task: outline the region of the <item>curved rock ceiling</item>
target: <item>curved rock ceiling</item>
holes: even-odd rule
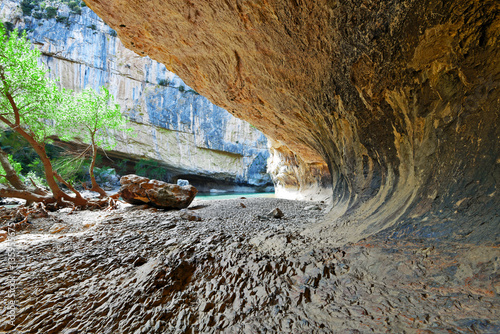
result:
[[[113,28],[127,47],[161,62],[178,75],[190,86],[233,114],[250,122],[275,141],[294,162],[302,165],[300,178],[310,178],[309,171],[313,169],[320,181],[330,172],[334,208],[330,221],[336,217],[355,224],[362,235],[381,232],[393,237],[446,238],[471,241],[498,240],[500,160],[499,100],[500,66],[500,4],[496,0],[404,1],[264,0],[259,1],[119,0],[86,0],[87,4]]]

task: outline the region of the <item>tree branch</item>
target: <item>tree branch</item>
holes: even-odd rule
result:
[[[84,200],[80,193],[70,184],[61,177],[58,173],[54,171],[54,175],[58,181],[62,183],[69,189],[74,192],[77,198],[83,200]]]
[[[19,110],[15,101],[13,97],[10,93],[11,92],[6,91],[5,93],[5,97],[7,98],[14,112],[15,120],[15,125],[20,125],[20,121]],[[2,70],[2,72],[0,72],[0,77],[5,87],[6,86],[7,88],[8,85],[5,75]]]

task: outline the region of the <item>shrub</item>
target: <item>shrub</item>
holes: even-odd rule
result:
[[[12,32],[14,29],[14,24],[10,22],[4,22],[4,24],[5,28],[8,33]]]
[[[188,93],[192,93],[196,95],[201,95],[199,93],[192,89],[187,90],[189,91],[185,91]]]
[[[97,28],[95,24],[93,24],[86,27],[89,28],[93,30],[96,30]]]
[[[76,181],[85,179],[90,162],[89,159],[76,158],[69,156],[64,156],[55,159],[52,161],[54,168],[60,176],[72,185],[76,183]]]
[[[68,17],[66,16],[57,16],[56,19],[57,22],[60,23],[69,23]]]
[[[170,82],[170,80],[168,79],[162,79],[158,81],[158,85],[165,86],[169,86]]]
[[[35,6],[31,1],[27,0],[23,0],[21,3],[21,7],[23,14],[23,15],[27,16],[31,15],[31,13]]]
[[[118,174],[123,175],[128,174],[128,166],[129,160],[125,159],[123,160],[121,160],[116,163],[116,169]]]
[[[45,10],[45,15],[47,19],[51,19],[55,17],[56,17],[57,11],[57,7],[47,6]]]
[[[74,10],[75,8],[79,8],[79,4],[75,1],[69,1],[68,5],[70,9]]]
[[[159,162],[152,160],[140,159],[135,165],[135,174],[153,179],[164,180],[168,179],[168,172]]]
[[[26,176],[22,178],[24,183],[28,185],[32,185],[32,183],[34,183],[38,186],[47,186],[46,180],[42,177],[38,175],[33,171],[29,171]]]
[[[115,30],[111,30],[109,34],[109,35],[113,37],[117,37],[117,32]]]
[[[43,165],[33,149],[25,140],[12,131],[4,131],[0,137],[0,146],[4,151],[8,152],[12,159],[11,164],[18,173],[21,170],[26,173],[24,178],[20,175],[21,179],[31,186],[30,177],[34,180],[36,184],[46,186],[45,175]],[[90,159],[77,159],[68,166],[63,166],[70,161],[75,159],[71,156],[72,152],[66,152],[60,147],[49,144],[46,145],[47,154],[56,167],[62,169],[57,171],[66,176],[70,176],[72,182],[84,181],[88,176],[86,169],[90,163]],[[101,163],[102,159],[97,159],[97,163]],[[17,163],[19,166],[15,167]]]
[[[185,87],[182,85],[178,87],[178,89],[180,92],[184,92],[185,91]]]
[[[32,14],[33,18],[34,18],[39,20],[43,18],[43,16],[42,12],[35,12]]]
[[[82,11],[81,8],[77,7],[71,11],[73,14],[77,15],[81,15]]]

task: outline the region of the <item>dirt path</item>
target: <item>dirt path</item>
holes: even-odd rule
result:
[[[500,333],[500,310],[499,249],[492,246],[448,245],[429,246],[422,243],[398,243],[369,239],[354,244],[333,247],[328,240],[303,232],[320,221],[325,209],[323,204],[264,198],[215,201],[195,201],[187,212],[136,208],[127,206],[112,212],[51,213],[50,218],[34,219],[31,229],[0,244],[0,298],[3,302],[0,311],[0,332],[19,333],[341,333]],[[16,314],[12,325],[9,317],[12,281],[16,281]],[[265,214],[279,207],[284,214],[283,218],[270,218]],[[48,233],[57,227],[63,228],[59,233]]]

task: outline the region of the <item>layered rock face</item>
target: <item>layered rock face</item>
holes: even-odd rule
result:
[[[364,235],[385,230],[389,235],[462,239],[473,241],[498,238],[498,223],[500,164],[499,95],[500,58],[499,51],[500,23],[498,2],[492,0],[412,1],[305,1],[195,1],[173,0],[164,5],[157,1],[133,0],[86,0],[87,4],[116,31],[125,46],[164,64],[199,92],[237,116],[249,121],[278,143],[277,154],[298,165],[282,173],[285,185],[287,175],[293,175],[291,185],[310,184],[311,173],[321,172],[313,178],[325,180],[330,172],[335,217],[348,217]]]
[[[141,57],[124,47],[113,30],[88,8],[84,7],[80,15],[71,12],[66,4],[56,1],[54,6],[58,6],[57,17],[51,19],[35,18],[34,10],[31,16],[23,15],[19,0],[11,0],[0,3],[0,19],[27,30],[28,36],[42,51],[44,61],[49,68],[52,76],[60,80],[62,86],[70,89],[79,90],[88,85],[96,89],[106,84],[122,107],[125,114],[133,121],[134,137],[125,137],[119,133],[110,134],[119,137],[118,144],[111,156],[132,160],[147,159],[155,160],[165,165],[171,174],[166,178],[175,182],[179,176],[200,185],[202,190],[208,190],[210,181],[213,187],[235,185],[265,187],[273,185],[266,171],[266,161],[269,155],[265,136],[249,124],[234,117],[223,109],[213,104],[186,85],[179,77],[167,70],[165,66],[147,57]]]

